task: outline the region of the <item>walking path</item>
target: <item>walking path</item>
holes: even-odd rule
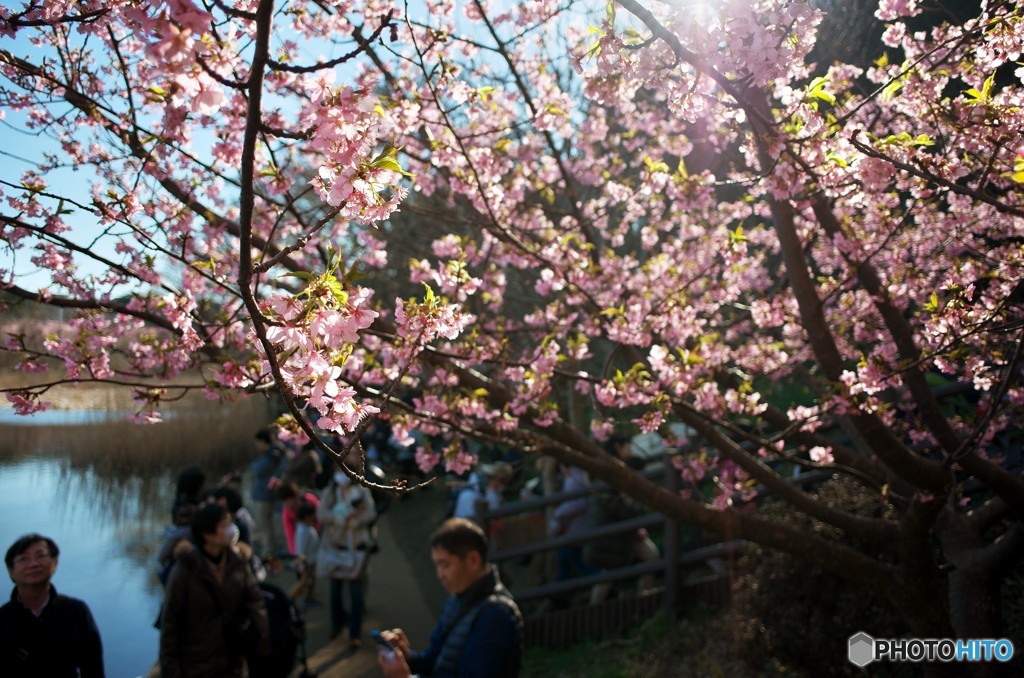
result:
[[[414,518],[408,514],[424,508],[415,498],[407,502],[392,502],[391,509],[378,521],[378,541],[381,549],[371,560],[363,628],[363,647],[357,651],[350,650],[346,632],[333,641],[329,639],[328,581],[317,581],[317,598],[325,604],[305,612],[307,632],[308,666],[322,678],[365,678],[381,676],[377,661],[377,648],[369,633],[373,629],[404,628],[414,648],[425,647],[439,610],[431,609],[424,594],[426,587],[441,587],[432,573],[413,566],[396,538],[395,521]],[[421,535],[422,544],[409,545],[428,550],[429,533]],[[292,573],[286,572],[276,578],[287,584],[291,582]]]

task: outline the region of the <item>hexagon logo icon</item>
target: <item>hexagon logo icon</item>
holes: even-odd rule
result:
[[[855,665],[862,668],[874,661],[874,638],[863,632],[859,632],[849,638],[848,655],[849,661]]]

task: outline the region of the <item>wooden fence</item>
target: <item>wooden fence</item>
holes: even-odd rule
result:
[[[566,546],[581,545],[595,538],[631,533],[640,528],[663,533],[661,558],[562,581],[555,581],[513,590],[517,601],[524,603],[572,593],[604,583],[622,581],[650,574],[661,574],[665,583],[652,594],[618,598],[596,605],[581,605],[526,618],[526,643],[561,647],[604,635],[611,631],[646,620],[662,609],[674,611],[697,600],[717,606],[728,602],[731,565],[747,548],[744,540],[722,541],[686,551],[681,548],[679,523],[660,514],[648,514],[616,523],[594,527],[572,535],[546,536],[546,510],[565,501],[609,490],[606,484],[594,483],[590,488],[514,502],[490,511],[485,500],[478,500],[475,507],[478,522],[492,535],[490,562],[516,561]],[[661,479],[669,492],[679,492],[679,474],[671,465],[671,457],[665,456],[657,466],[641,472],[650,479]],[[823,470],[797,476],[789,481],[801,485],[820,483],[832,474]],[[507,539],[509,523],[534,523],[527,533]],[[704,569],[704,575],[687,579],[682,576],[696,568]],[[765,496],[764,488],[755,488],[755,502]]]

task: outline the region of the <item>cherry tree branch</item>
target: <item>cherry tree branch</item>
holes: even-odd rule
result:
[[[544,130],[543,136],[558,167],[574,219],[579,227],[586,235],[588,241],[596,245],[600,242],[589,220],[580,210],[580,202],[576,191],[575,184],[566,167],[563,150],[558,148],[551,132]],[[513,60],[505,44],[499,37],[495,28],[487,15],[487,11],[480,0],[473,0],[483,21],[495,43],[497,51],[506,63],[515,83],[534,119],[539,115],[539,111],[517,65]],[[599,257],[596,247],[587,253],[592,262],[597,263]]]
[[[886,154],[878,151],[856,138],[862,133],[858,130],[849,135],[849,140],[852,145],[867,156],[880,159],[911,175],[931,183],[944,187],[957,194],[967,196],[973,199],[991,206],[1001,213],[1024,217],[1024,209],[1001,202],[985,192],[976,190],[951,181],[942,177],[905,162],[897,160]]]
[[[317,448],[332,456],[337,466],[356,482],[368,487],[400,493],[411,491],[416,487],[379,485],[345,463],[345,456],[323,442],[313,429],[299,408],[283,376],[274,345],[268,339],[265,319],[257,303],[253,287],[252,228],[255,200],[254,182],[255,178],[255,153],[262,123],[262,106],[263,84],[269,61],[269,47],[273,15],[273,0],[260,0],[256,13],[256,39],[247,90],[248,105],[240,166],[241,192],[239,203],[239,288],[254,329],[282,397],[296,422]]]
[[[22,18],[34,11],[41,10],[41,6],[34,4],[22,12],[10,15],[5,19],[0,19],[0,24],[6,24],[15,29],[26,27],[37,27],[52,26],[65,23],[91,23],[108,13],[109,9],[102,9],[75,15],[68,14],[50,19],[28,19]]]
[[[308,66],[295,66],[282,63],[268,58],[267,65],[271,70],[299,74],[304,74],[331,69],[354,58],[363,52],[364,48],[361,43],[357,48],[342,56],[334,59]],[[390,10],[381,23],[366,41],[372,42],[378,38],[384,30],[391,25],[394,10]]]
[[[852,536],[867,540],[878,547],[891,548],[898,539],[899,531],[896,524],[886,520],[861,517],[831,507],[812,497],[784,479],[773,469],[746,451],[732,439],[722,434],[712,422],[694,408],[683,403],[677,403],[673,409],[683,422],[692,427],[725,456],[736,464],[775,495],[798,510],[831,525],[838,527]]]

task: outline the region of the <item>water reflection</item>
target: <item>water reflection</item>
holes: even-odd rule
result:
[[[53,584],[62,592],[84,599],[92,610],[103,638],[107,675],[117,678],[144,675],[157,656],[158,633],[152,626],[163,595],[152,567],[163,529],[168,522],[176,475],[186,464],[199,463],[212,483],[229,469],[244,468],[254,454],[251,446],[252,434],[272,417],[267,403],[258,400],[230,406],[182,411],[173,422],[143,427],[114,420],[89,426],[70,416],[71,425],[0,426],[0,549],[5,549],[22,534],[34,531],[53,537],[62,550]],[[13,586],[9,581],[0,592],[7,599]]]
[[[105,410],[84,409],[80,410],[48,410],[37,413],[29,418],[15,414],[13,409],[7,408],[0,408],[0,425],[35,426],[104,423],[129,413],[121,413]]]

